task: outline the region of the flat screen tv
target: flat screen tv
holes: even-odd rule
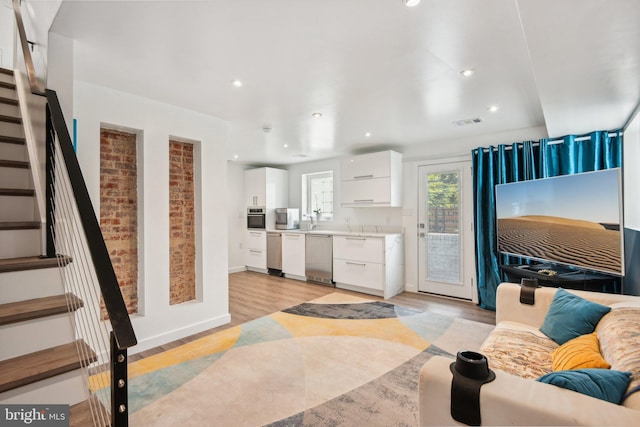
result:
[[[622,203],[621,172],[620,168],[505,184],[495,185],[498,251],[504,254],[573,267],[579,270],[586,270],[624,276],[623,208]]]

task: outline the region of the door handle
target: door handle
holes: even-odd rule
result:
[[[367,265],[364,263],[359,263],[347,261],[344,263],[351,265],[363,266],[363,267]]]

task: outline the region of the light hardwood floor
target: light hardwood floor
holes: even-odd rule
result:
[[[336,292],[372,299],[383,300],[382,298],[311,283],[246,271],[229,275],[229,310],[231,317],[231,323],[215,328],[130,356],[129,360],[134,361],[178,346],[210,334],[227,329],[246,322],[325,295]],[[438,296],[419,293],[404,292],[386,301],[394,304],[426,311],[428,310],[450,316],[491,324],[495,324],[495,312],[483,309],[471,302]]]

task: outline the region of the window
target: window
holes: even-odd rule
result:
[[[305,219],[310,219],[316,216],[319,220],[330,221],[333,219],[333,171],[313,173],[302,175],[302,212]]]

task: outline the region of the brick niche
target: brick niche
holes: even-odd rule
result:
[[[169,146],[170,168],[169,193],[170,237],[170,304],[172,305],[196,299],[195,272],[195,201],[194,178],[194,148],[193,144],[171,140]]]
[[[101,128],[100,149],[100,225],[104,238],[127,309],[130,314],[138,312],[138,232],[137,161],[136,138],[135,134]],[[102,315],[106,317],[104,310]]]

